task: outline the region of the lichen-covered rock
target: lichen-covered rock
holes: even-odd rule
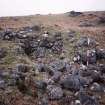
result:
[[[58,71],[64,71],[66,67],[65,64],[66,63],[61,60],[57,60],[55,61],[50,63],[49,66],[49,70],[53,72]]]
[[[49,99],[54,100],[61,99],[63,95],[63,91],[60,87],[52,85],[48,85],[47,88],[48,93],[49,97]]]

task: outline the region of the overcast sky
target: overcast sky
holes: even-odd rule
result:
[[[105,10],[105,0],[0,0],[0,16],[13,16],[26,15],[41,14],[58,13],[62,13],[67,12],[72,10],[79,11],[98,11]]]

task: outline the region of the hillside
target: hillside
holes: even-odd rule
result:
[[[62,14],[56,14],[40,15],[40,14],[28,16],[6,17],[0,17],[0,105],[105,105],[105,11],[93,12],[78,12],[73,11]]]

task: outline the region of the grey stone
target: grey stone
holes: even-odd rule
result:
[[[77,46],[80,47],[95,47],[97,44],[95,40],[91,38],[85,37],[81,37],[77,43]]]
[[[49,68],[52,72],[59,71],[64,71],[65,69],[65,62],[64,62],[60,60],[57,60],[49,64]]]
[[[51,78],[51,80],[55,81],[56,82],[61,78],[59,77],[63,74],[61,72],[57,71],[58,72],[54,72],[54,74]]]
[[[17,64],[16,66],[16,70],[19,72],[23,72],[24,73],[28,72],[29,68],[28,65],[22,64]]]
[[[2,48],[0,48],[0,58],[1,58],[5,57],[7,53],[6,49]]]
[[[103,59],[105,59],[105,49],[96,49],[96,55],[98,60]]]
[[[49,98],[52,100],[56,100],[61,99],[63,95],[63,91],[60,87],[52,85],[48,85],[47,87]]]
[[[90,88],[92,91],[97,92],[104,92],[102,86],[99,84],[95,82],[94,82]]]
[[[71,11],[69,14],[69,16],[75,17],[83,14],[82,12]]]
[[[79,80],[80,79],[73,77],[75,76],[69,75],[65,75],[65,76],[61,78],[60,83],[63,87],[64,88],[68,89],[76,91],[75,90],[77,91],[78,90],[79,90],[80,85]]]

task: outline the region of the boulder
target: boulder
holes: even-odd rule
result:
[[[94,50],[89,50],[85,52],[79,52],[75,55],[73,60],[76,62],[80,62],[84,64],[85,65],[86,65],[88,61],[88,64],[95,64],[97,60],[96,51]]]
[[[94,82],[90,88],[93,92],[104,92],[102,86],[96,82]]]
[[[44,47],[39,47],[31,54],[36,58],[40,58],[45,56],[46,54],[46,48]]]
[[[80,86],[87,86],[89,84],[89,80],[88,82],[87,78],[83,78],[83,77],[79,75],[75,75],[70,74],[66,75],[65,75],[61,77],[60,82],[61,86],[66,89],[68,89],[74,91],[78,91],[80,88]]]
[[[98,25],[99,24],[105,24],[105,17],[99,17]]]
[[[59,87],[54,85],[48,85],[47,88],[48,93],[49,97],[49,99],[53,100],[57,100],[62,98],[63,94],[63,90]]]
[[[6,49],[2,48],[0,48],[0,58],[1,58],[5,57],[7,53]]]
[[[105,59],[105,49],[96,49],[96,52],[97,60],[104,59]]]
[[[28,72],[29,68],[29,66],[24,64],[17,64],[16,66],[16,70],[21,73],[25,73]]]
[[[24,41],[21,46],[24,50],[25,54],[29,55],[36,50],[33,48],[33,44],[32,41],[31,41],[27,39],[27,40]]]
[[[69,16],[75,17],[83,14],[84,13],[80,12],[71,11],[69,14]]]
[[[47,67],[46,66],[44,63],[40,62],[35,65],[35,69],[39,70],[37,71],[40,72],[45,72]]]
[[[96,41],[91,38],[86,37],[82,37],[78,40],[77,45],[79,47],[95,47],[97,45]]]
[[[48,99],[44,97],[41,101],[40,104],[41,105],[49,105],[48,100]]]
[[[0,89],[5,89],[6,83],[5,85],[5,80],[1,78],[0,79]]]
[[[63,74],[62,73],[58,71],[56,72],[55,72],[53,76],[50,78],[54,81],[57,81],[61,78],[59,77]]]
[[[12,29],[8,29],[4,31],[2,36],[3,38],[1,39],[6,40],[11,40],[15,39],[16,33],[11,30]]]
[[[66,75],[62,77],[61,78],[60,83],[62,87],[67,89],[74,90],[75,91],[76,89],[76,91],[79,90],[80,85],[79,80],[80,79],[73,77],[75,76],[70,75]]]
[[[55,71],[64,71],[65,69],[65,62],[64,62],[61,60],[57,60],[55,61],[50,63],[49,66],[49,70],[53,73],[55,73]]]
[[[41,40],[40,47],[45,47],[47,49],[51,49],[53,45],[53,41],[52,43],[49,38],[43,38],[45,39]]]

